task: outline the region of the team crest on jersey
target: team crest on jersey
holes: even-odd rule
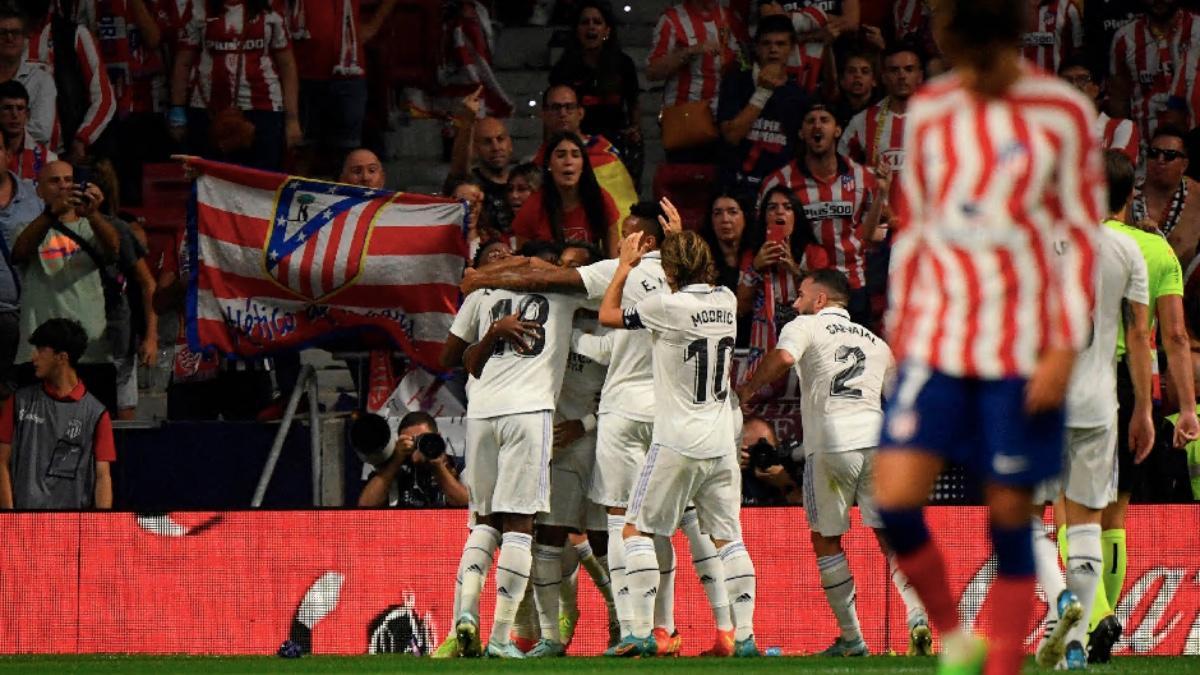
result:
[[[889,417],[888,424],[888,433],[892,441],[899,443],[904,443],[910,441],[915,435],[918,429],[919,423],[918,413],[910,409],[897,412]]]
[[[856,183],[852,174],[847,173],[841,176],[841,182],[843,191],[852,191],[856,189]]]
[[[1027,172],[1030,164],[1030,155],[1029,148],[1019,140],[1012,140],[1000,149],[996,158],[996,164],[997,170],[1014,174],[1021,174]]]
[[[65,434],[67,438],[71,440],[77,440],[82,434],[82,423],[79,419],[69,421]]]
[[[268,277],[302,298],[312,301],[321,300],[353,284],[361,272],[375,215],[387,203],[387,197],[373,198],[382,191],[366,190],[359,187],[295,178],[291,178],[280,190],[265,244],[264,267]]]

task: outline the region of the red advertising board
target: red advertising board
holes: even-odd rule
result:
[[[311,624],[314,653],[341,654],[430,649],[448,630],[457,560],[466,535],[464,511],[329,511],[186,513],[140,518],[130,514],[4,514],[0,518],[5,536],[0,544],[0,635],[0,653],[119,653],[265,654],[274,652],[300,618]],[[1176,655],[1200,653],[1200,510],[1192,506],[1132,507],[1129,520],[1130,571],[1119,613],[1127,629],[1116,653]],[[838,632],[821,590],[802,512],[797,508],[744,509],[745,539],[758,571],[757,639],[760,647],[780,646],[786,654],[810,653],[825,647]],[[995,566],[989,562],[984,510],[973,507],[931,508],[932,529],[943,544],[954,590],[963,594],[960,612],[983,629],[991,619],[984,598]],[[874,652],[905,649],[904,612],[872,534],[857,523],[844,542],[856,580],[859,611],[866,639]],[[676,619],[688,655],[711,645],[714,623],[692,568],[683,536],[676,541],[678,564]],[[590,583],[580,583],[582,615],[572,654],[597,654],[607,636],[602,603]],[[484,589],[483,619],[490,622],[492,583]]]

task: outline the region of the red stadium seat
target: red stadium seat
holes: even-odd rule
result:
[[[717,173],[715,165],[703,164],[665,164],[658,165],[653,181],[653,192],[656,200],[666,197],[679,209],[685,229],[699,231],[702,227],[716,181]]]

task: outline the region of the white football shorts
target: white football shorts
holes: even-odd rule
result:
[[[627,508],[635,480],[652,442],[653,423],[632,420],[613,413],[601,413],[598,418],[595,464],[588,496],[594,502],[606,507]]]
[[[700,459],[685,456],[670,447],[654,444],[641,468],[625,519],[640,531],[670,537],[676,532],[686,509],[694,503],[701,530],[718,541],[740,541],[741,468],[733,451],[716,458]]]
[[[483,516],[494,513],[533,514],[549,511],[550,505],[550,465],[553,415],[550,410],[478,419],[467,419],[466,482],[469,492],[471,510]]]
[[[860,516],[865,526],[878,529],[883,526],[872,498],[872,459],[875,452],[874,448],[835,452],[813,452],[806,459],[803,478],[804,509],[811,529],[826,537],[840,536],[850,529],[850,508],[857,503],[860,509]]]

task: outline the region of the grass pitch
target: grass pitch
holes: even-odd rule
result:
[[[640,660],[620,660],[596,658],[514,661],[437,659],[400,656],[365,656],[351,657],[309,656],[295,661],[271,657],[164,657],[142,656],[75,655],[0,657],[0,673],[115,673],[172,673],[213,675],[223,673],[473,673],[507,673],[624,674],[633,671],[651,673],[726,674],[735,669],[739,675],[806,672],[835,673],[933,673],[934,659],[912,659],[900,657],[836,658],[806,657],[785,657],[744,660],[693,658]],[[1090,667],[1088,672],[1100,675],[1123,673],[1188,674],[1200,672],[1200,657],[1117,657],[1110,664]],[[1041,672],[1029,658],[1025,669],[1027,673]]]

